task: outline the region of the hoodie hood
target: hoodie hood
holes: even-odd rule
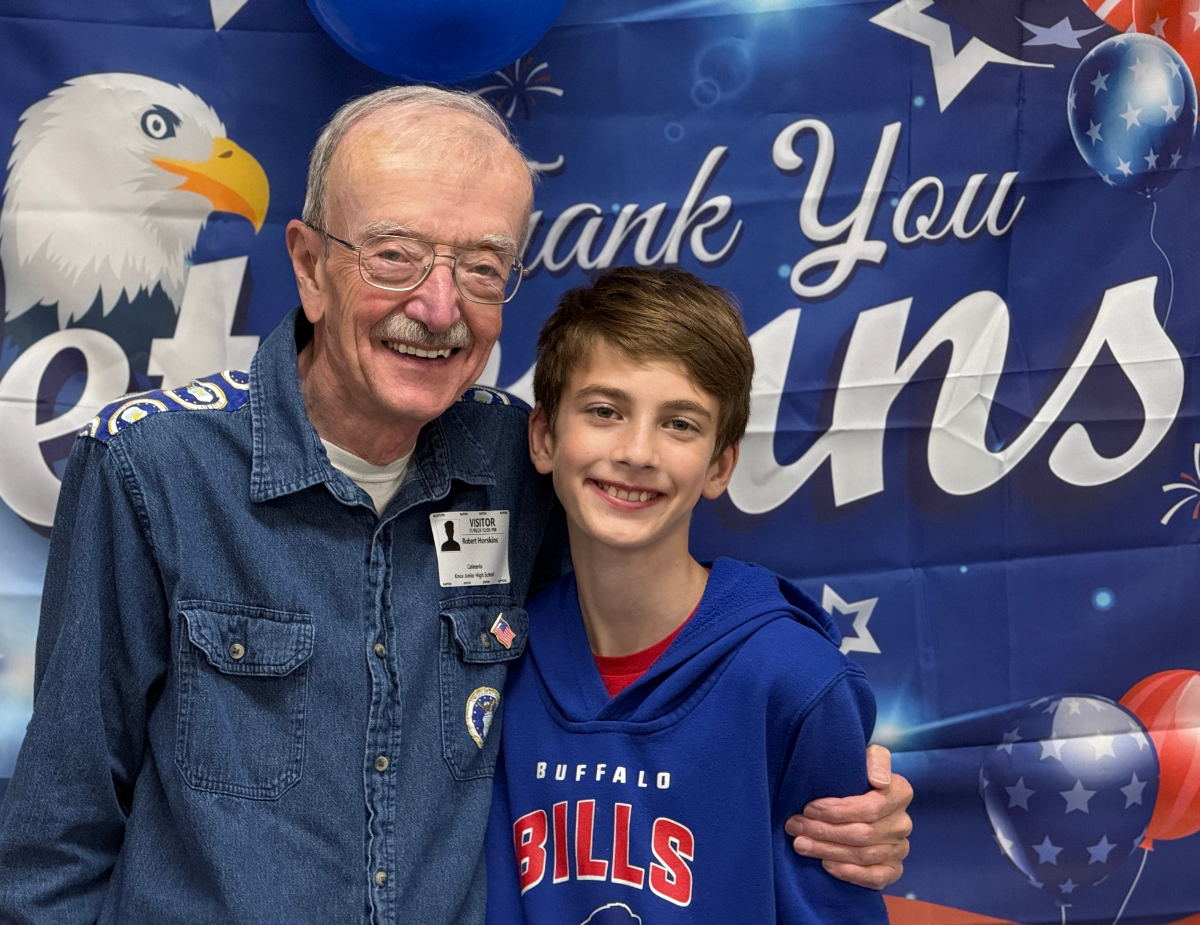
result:
[[[722,557],[713,562],[705,591],[696,611],[666,651],[640,679],[613,698],[609,697],[597,668],[585,632],[574,574],[568,575],[529,602],[529,650],[552,706],[565,721],[574,723],[609,722],[659,725],[673,720],[699,701],[724,671],[721,663],[733,654],[747,637],[771,621],[788,618],[804,625],[837,646],[842,636],[830,618],[812,598],[783,578],[762,567]]]

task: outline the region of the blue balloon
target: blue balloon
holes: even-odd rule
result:
[[[566,0],[367,0],[306,0],[309,8],[321,26],[341,48],[363,63],[393,77],[405,80],[455,84],[507,66],[528,51],[555,23]]]
[[[1149,196],[1171,180],[1189,152],[1196,132],[1197,88],[1186,63],[1170,45],[1154,36],[1129,33],[1113,36],[1096,45],[1081,61],[1072,78],[1068,99],[1068,118],[1074,142],[1086,163],[1110,186]]]
[[[1151,819],[1157,794],[1159,767],[1154,745],[1140,721],[1121,705],[1094,695],[1042,698],[1012,712],[1002,743],[986,748],[980,771],[980,792],[1000,850],[1033,886],[1045,889],[1055,900],[1063,900],[1081,887],[1095,884],[1122,866],[1142,840]]]

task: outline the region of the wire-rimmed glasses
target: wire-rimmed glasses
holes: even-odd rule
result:
[[[503,304],[512,299],[518,289],[523,273],[522,264],[516,255],[499,249],[479,248],[460,248],[395,234],[373,234],[357,246],[343,240],[316,226],[310,226],[329,239],[357,253],[359,274],[365,282],[377,288],[399,292],[410,291],[421,285],[432,271],[435,257],[442,256],[451,260],[452,277],[459,293],[468,300],[485,304]],[[438,253],[436,247],[446,247],[450,253]]]

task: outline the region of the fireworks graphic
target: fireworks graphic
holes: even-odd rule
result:
[[[1184,471],[1179,474],[1186,482],[1175,482],[1162,485],[1162,492],[1181,491],[1189,492],[1184,498],[1173,505],[1162,517],[1160,523],[1166,525],[1180,508],[1194,500],[1197,504],[1192,508],[1192,520],[1200,519],[1200,443],[1195,443],[1193,453],[1193,461],[1195,476]]]
[[[476,89],[476,94],[489,100],[507,119],[512,119],[519,105],[525,119],[529,119],[537,101],[535,94],[543,92],[560,98],[564,91],[560,88],[549,85],[552,78],[548,71],[548,62],[543,62],[533,66],[533,55],[527,55],[502,70],[493,73],[501,81]]]

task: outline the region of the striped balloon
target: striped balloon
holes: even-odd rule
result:
[[[1133,0],[1134,19],[1136,30],[1140,33],[1154,35],[1170,44],[1186,62],[1195,80],[1200,81],[1200,7],[1192,0]]]
[[[1084,0],[1087,6],[1100,18],[1119,31],[1126,32],[1134,22],[1133,0]]]
[[[1158,753],[1160,772],[1158,795],[1143,847],[1150,848],[1155,839],[1169,840],[1178,839],[1200,831],[1200,672],[1185,670],[1169,670],[1149,676],[1130,689],[1120,702],[1138,717],[1147,728]]]

